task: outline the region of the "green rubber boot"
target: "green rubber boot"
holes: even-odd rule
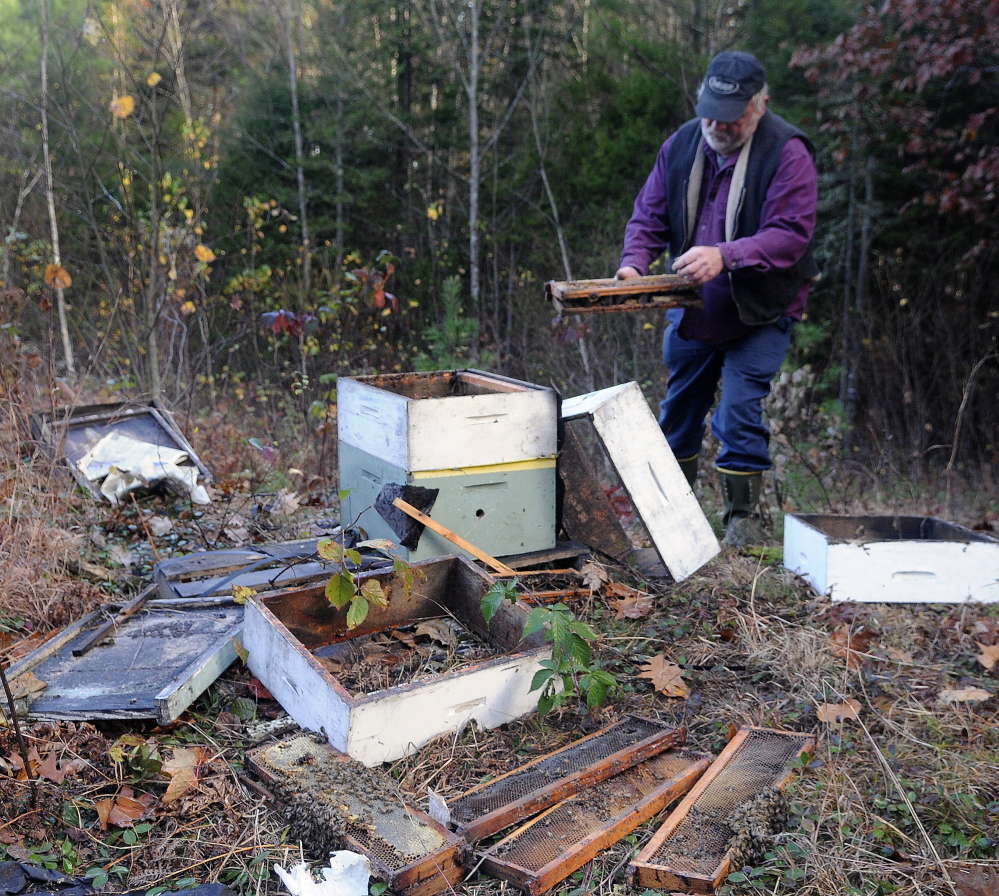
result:
[[[698,469],[698,454],[691,457],[683,459],[676,459],[691,489],[695,487]]]
[[[761,491],[762,477],[761,472],[745,473],[725,470],[718,468],[725,505],[723,520],[726,527],[725,544],[731,546],[745,546],[761,544],[766,539],[758,506]]]

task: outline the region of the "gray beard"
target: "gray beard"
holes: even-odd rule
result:
[[[737,138],[726,135],[721,135],[713,132],[706,126],[703,123],[701,129],[705,141],[711,149],[723,157],[727,157],[738,151],[744,144],[749,135],[747,135],[743,138]]]

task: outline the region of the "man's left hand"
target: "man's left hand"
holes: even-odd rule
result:
[[[687,277],[700,287],[724,271],[724,263],[720,250],[713,246],[695,246],[676,258],[673,267],[675,273]]]

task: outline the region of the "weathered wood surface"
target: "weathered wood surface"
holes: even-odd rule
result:
[[[630,716],[468,791],[458,798],[451,807],[451,815],[457,831],[472,843],[518,823],[524,819],[625,770],[659,753],[684,743],[687,729],[673,727],[638,717]]]
[[[161,724],[170,724],[236,657],[233,639],[238,636],[244,610],[230,601],[207,601],[196,604],[159,600],[149,601],[135,614],[114,629],[114,641],[98,643],[82,656],[73,656],[73,650],[107,620],[107,611],[96,611],[65,630],[14,665],[8,673],[12,685],[29,672],[48,686],[29,696],[27,702],[28,715],[40,719],[155,719]]]
[[[979,533],[932,517],[866,516],[856,515],[786,514],[784,534],[784,567],[801,576],[821,595],[828,595],[835,601],[911,603],[999,603],[999,543]]]
[[[560,316],[564,313],[580,314],[630,312],[654,309],[659,310],[677,307],[703,307],[703,300],[693,283],[686,278],[678,275],[656,275],[619,280],[614,278],[570,281],[549,281],[545,286],[546,296]]]
[[[480,855],[486,872],[512,883],[531,896],[537,896],[553,887],[596,856],[622,839],[688,791],[712,761],[707,755],[670,749],[589,788],[585,791],[558,804]]]
[[[719,553],[720,545],[682,472],[637,383],[632,382],[565,400],[562,405],[562,417],[567,421],[588,415],[660,556],[675,581],[682,581]]]
[[[413,564],[418,577],[407,599],[399,576],[384,572],[362,573],[357,579],[378,578],[387,594],[388,607],[371,607],[364,622],[351,632],[346,629],[345,612],[332,607],[320,587],[256,595],[247,601],[243,643],[249,653],[248,666],[301,726],[312,731],[324,730],[333,747],[370,766],[406,756],[437,735],[461,729],[473,720],[483,728],[496,727],[535,709],[538,695],[529,688],[541,662],[552,657],[541,632],[522,640],[523,624],[529,609],[522,603],[504,602],[487,626],[482,615],[481,600],[493,580],[462,557],[447,557]],[[364,694],[353,694],[340,684],[311,651],[335,642],[447,614],[493,645],[509,653],[443,674]]]
[[[784,789],[795,773],[792,763],[815,750],[815,735],[755,727],[747,727],[739,730],[629,866],[628,876],[632,886],[681,891],[685,893],[713,894],[731,871],[733,855],[728,843],[732,832],[726,823],[732,812],[758,794]],[[669,844],[685,826],[686,831],[671,850]],[[664,857],[680,853],[674,860]]]
[[[411,473],[462,469],[512,463],[555,456],[557,449],[557,395],[554,390],[473,371],[452,373],[449,382],[475,386],[475,390],[457,388],[439,395],[425,384],[444,380],[446,372],[358,378],[342,377],[338,383],[338,439]],[[480,383],[494,382],[494,391],[485,392]]]

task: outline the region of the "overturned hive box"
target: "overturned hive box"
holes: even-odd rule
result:
[[[636,716],[628,716],[618,722],[466,792],[450,806],[451,820],[458,832],[473,842],[510,826],[562,800],[682,742],[687,731]]]
[[[480,855],[483,871],[512,883],[532,896],[551,888],[686,793],[710,764],[711,757],[683,750],[668,750],[645,760],[557,804]]]
[[[341,504],[341,520],[355,522],[372,537],[399,542],[401,537],[374,508],[380,492],[390,484],[436,490],[437,496],[427,513],[436,521],[494,557],[551,549],[555,546],[555,496],[558,412],[558,395],[554,390],[473,369],[339,378],[338,393],[339,485],[347,493]],[[456,546],[435,532],[424,530],[415,547],[398,547],[399,555],[415,560],[461,552]]]
[[[311,736],[298,735],[261,748],[247,755],[247,765],[263,781],[263,787],[254,786],[275,808],[283,811],[295,835],[311,850],[323,855],[340,846],[369,856],[376,875],[402,896],[430,896],[452,889],[464,875],[463,860],[467,847],[464,842],[421,811],[405,803],[390,777],[359,765]]]
[[[784,534],[784,566],[804,578],[818,593],[839,601],[956,603],[970,601],[993,603],[999,601],[999,543],[985,535],[933,517],[802,514],[786,514]]]
[[[412,752],[440,734],[459,730],[472,720],[484,728],[496,727],[536,709],[537,693],[529,693],[533,676],[551,655],[541,631],[522,640],[523,626],[529,607],[505,601],[488,625],[482,615],[481,600],[493,580],[463,558],[446,557],[415,563],[409,573],[374,571],[357,575],[358,585],[372,578],[380,582],[389,603],[384,607],[372,606],[363,624],[350,631],[346,624],[346,608],[337,611],[329,602],[321,586],[255,595],[247,601],[243,640],[248,653],[247,665],[302,728],[325,731],[332,746],[369,765],[395,760]],[[328,668],[335,653],[355,640],[441,617],[453,619],[492,648],[494,656],[460,668],[371,692],[352,692]]]
[[[767,813],[769,802],[777,798],[794,773],[792,762],[814,750],[815,740],[812,735],[758,728],[744,728],[737,733],[629,867],[629,876],[633,886],[703,894],[712,894],[733,868],[738,856],[734,841],[742,825],[740,810],[758,806],[761,817]]]

